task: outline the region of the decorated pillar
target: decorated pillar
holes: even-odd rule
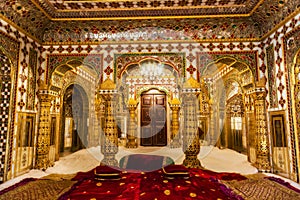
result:
[[[203,140],[207,142],[206,144],[207,146],[210,137],[209,135],[209,131],[207,130],[207,126],[209,129],[210,121],[210,107],[211,109],[210,103],[212,102],[210,99],[210,94],[209,89],[210,91],[210,86],[203,78],[200,82],[201,89],[200,87],[201,92],[198,97],[200,106],[199,105],[200,111],[200,125],[201,129],[199,129],[203,132],[199,133],[199,135],[200,137],[203,133]]]
[[[214,106],[213,103],[214,103],[212,99],[210,99],[209,102],[210,107],[209,112],[210,110],[209,121],[209,132],[208,145],[214,145],[215,143],[214,133],[216,132],[215,128],[216,124],[215,117],[217,111],[216,110],[215,104]]]
[[[180,102],[176,97],[169,102],[170,108],[172,110],[172,114],[171,131],[171,142],[170,147],[173,148],[179,148],[181,145],[180,141],[179,126],[179,116],[180,106]]]
[[[198,106],[197,100],[197,96],[200,92],[200,85],[195,79],[191,77],[184,84],[182,92],[183,104],[184,119],[183,136],[183,151],[185,155],[185,158],[183,162],[183,165],[189,168],[200,168],[201,166],[200,160],[197,157],[200,152],[200,144],[197,123],[197,110]]]
[[[40,83],[40,88],[38,92],[38,96],[40,105],[39,121],[38,125],[37,146],[37,154],[35,164],[35,168],[45,170],[52,165],[54,164],[50,162],[49,158],[50,142],[50,137],[51,117],[50,115],[51,101],[54,100],[57,95],[57,93],[53,91],[49,91],[44,83]]]
[[[256,127],[255,120],[254,105],[254,101],[252,96],[251,93],[247,93],[248,94],[245,94],[244,102],[245,110],[246,129],[247,131],[247,149],[248,161],[252,163],[255,163],[256,161],[256,130],[255,132]]]
[[[103,160],[101,161],[101,165],[118,166],[118,162],[115,157],[118,151],[118,137],[117,124],[115,120],[115,115],[114,115],[116,102],[115,101],[117,94],[117,90],[115,89],[116,87],[113,81],[109,79],[108,79],[102,83],[100,87],[99,93],[102,97],[102,98],[105,102],[105,109],[104,120],[103,135],[101,138],[101,152],[104,156]]]
[[[222,148],[224,143],[223,142],[225,141],[222,141],[222,137],[224,136],[224,128],[225,114],[225,110],[222,106],[221,109],[219,106],[219,110],[217,120],[218,127],[218,131],[217,135],[218,133],[216,140],[217,138],[217,146],[220,148]]]
[[[260,171],[270,171],[271,169],[270,160],[270,156],[269,135],[267,129],[266,110],[265,103],[266,97],[266,93],[264,88],[256,88],[254,93],[252,94],[254,99],[255,121],[256,119],[256,133],[257,137],[256,150],[256,161],[255,165],[258,169]]]
[[[126,147],[129,148],[137,148],[137,134],[136,117],[136,109],[138,105],[138,102],[135,100],[131,98],[128,102],[128,107],[130,115],[129,125],[128,127],[127,136],[127,140]]]
[[[101,127],[101,121],[102,113],[101,106],[103,103],[101,98],[102,98],[98,91],[97,90],[95,97],[95,119],[93,119],[94,121],[94,136],[93,136],[95,141],[92,142],[94,146],[98,146],[100,141],[101,136],[101,132],[103,127]]]

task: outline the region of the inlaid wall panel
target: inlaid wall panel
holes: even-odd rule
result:
[[[300,39],[296,39],[300,34],[296,31],[299,30],[300,20],[300,13],[279,28],[267,38],[263,42],[264,50],[262,53],[262,58],[264,61],[263,68],[261,69],[266,69],[266,66],[270,68],[270,60],[271,56],[274,56],[273,69],[268,68],[268,72],[271,72],[271,74],[266,72],[264,76],[268,79],[266,87],[268,95],[266,101],[266,105],[269,111],[278,111],[283,110],[288,113],[286,118],[287,128],[287,135],[290,139],[290,142],[286,145],[288,145],[290,150],[288,152],[289,162],[289,166],[292,170],[289,172],[291,173],[290,178],[296,181],[299,176],[295,174],[300,171],[297,168],[297,162],[299,162],[299,158],[297,158],[297,149],[299,145],[295,143],[295,137],[298,137],[296,131],[294,127],[295,122],[293,116],[293,111],[292,104],[293,100],[291,94],[292,89],[290,85],[292,80],[291,75],[292,74],[291,70],[293,66],[293,61],[295,57],[297,49],[300,48],[296,41]],[[268,124],[268,129],[271,129],[271,121]],[[274,48],[274,50],[271,54],[270,47]],[[271,120],[270,116],[268,115],[269,120]],[[271,98],[272,93],[276,93],[272,96]]]
[[[7,167],[4,172],[2,170],[2,181],[5,179],[10,179],[13,174],[15,174],[15,168],[17,157],[12,157],[16,154],[14,144],[13,142],[16,136],[14,135],[16,128],[15,124],[16,112],[21,111],[27,111],[36,112],[36,96],[35,92],[36,84],[36,69],[40,61],[39,56],[39,45],[30,38],[6,22],[1,19],[0,22],[0,42],[1,40],[0,48],[8,58],[13,68],[11,76],[11,87],[4,83],[3,86],[7,87],[5,90],[5,95],[10,94],[11,102],[8,98],[4,101],[7,103],[0,105],[8,105],[7,110],[9,110],[9,125],[6,130],[7,142],[2,144],[3,147],[1,152],[5,155],[6,148],[8,148],[5,162],[0,162]]]

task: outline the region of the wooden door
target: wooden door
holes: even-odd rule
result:
[[[142,94],[141,99],[141,146],[167,146],[167,138],[166,115],[166,95],[156,90],[151,90]]]

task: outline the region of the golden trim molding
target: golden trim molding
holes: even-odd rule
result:
[[[158,40],[152,41],[148,40],[142,41],[134,41],[134,43],[135,44],[149,44],[149,42],[162,43],[167,43],[165,44],[172,43],[214,43],[239,42],[261,42],[261,39],[259,38],[239,38],[237,39],[213,39],[193,40]],[[133,41],[100,41],[98,42],[45,42],[44,41],[43,46],[47,46],[54,45],[52,46],[59,45],[91,45],[110,44],[132,44],[133,42]]]
[[[37,3],[35,2],[37,1],[31,0],[31,1],[39,10],[45,14],[48,19],[52,20],[52,17]]]
[[[139,10],[143,11],[154,10],[179,10],[198,9],[210,9],[214,7],[215,6],[190,6],[182,7],[179,6],[175,7],[143,7],[134,8],[134,11]],[[88,12],[91,11],[95,11],[99,12],[104,11],[133,11],[133,8],[109,8],[111,9],[105,8],[98,8],[96,9],[71,9],[65,10],[59,9],[55,9],[57,13],[79,12],[82,11]],[[242,5],[236,5],[232,4],[234,5],[224,5],[221,6],[219,5],[215,7],[222,8],[228,8],[245,7]],[[120,0],[120,2],[128,2],[128,0]],[[236,15],[245,15],[243,14],[233,14]],[[219,16],[225,15],[223,14],[219,14]],[[250,14],[251,10],[249,13],[246,14]],[[58,19],[56,18],[51,18],[54,19]],[[108,2],[113,2],[111,1],[110,1]]]
[[[216,18],[239,17],[248,17],[252,15],[265,0],[258,1],[257,3],[249,13],[243,14],[230,14],[208,15],[210,14],[204,15],[197,15],[167,16],[151,16],[129,17],[95,17],[75,18],[53,17],[43,8],[35,1],[31,0],[32,3],[40,10],[51,20],[55,21],[86,20],[117,20],[140,19],[171,19],[194,18]],[[221,5],[213,6],[209,5],[191,6],[179,7],[181,6],[175,7],[160,7],[148,8],[150,7],[142,8],[136,8],[133,10],[140,10],[144,11],[149,10],[184,10],[193,9],[226,8],[230,8],[234,7],[235,8],[247,6],[244,4],[241,5],[235,4],[231,5]],[[103,11],[132,11],[132,8],[112,8],[108,9],[84,9],[85,12],[94,11],[100,12]],[[78,12],[82,10],[74,9],[64,10],[60,9],[53,9],[58,13]],[[97,0],[93,0],[89,2],[125,2],[125,0],[103,0],[99,1]],[[66,3],[70,3],[75,2],[75,3],[84,2],[88,1],[65,1]],[[134,0],[126,0],[132,2],[136,0]],[[50,3],[52,6],[54,4]]]
[[[67,21],[76,20],[80,21],[97,20],[127,20],[134,19],[138,20],[143,19],[172,19],[203,18],[209,17],[212,18],[216,18],[239,17],[247,17],[251,16],[254,12],[264,0],[261,0],[252,11],[248,14],[243,14],[221,15],[212,15],[190,16],[154,16],[132,17],[128,17],[116,18],[118,17],[110,18],[55,18],[51,18],[47,13],[46,15],[50,20],[55,21]],[[274,28],[265,34],[260,38],[248,38],[226,39],[215,39],[181,40],[160,40],[154,42],[156,43],[186,43],[191,42],[198,43],[233,42],[262,42],[290,20],[300,13],[300,7],[291,14],[274,27]],[[20,27],[10,20],[4,16],[0,14],[0,18],[15,28],[22,33],[30,38],[36,42],[40,45],[82,45],[88,45],[111,44],[131,44],[132,41],[123,41],[117,42],[111,41],[89,42],[52,42],[54,43],[47,42],[43,42]],[[149,41],[133,41],[137,44],[149,43]]]
[[[258,8],[265,0],[260,0],[256,5],[249,13],[250,17]]]
[[[50,20],[55,21],[99,21],[97,20],[104,21],[108,21],[117,20],[115,21],[124,20],[144,20],[155,19],[159,20],[164,19],[185,19],[194,18],[198,19],[209,18],[221,18],[240,17],[250,17],[250,14],[225,14],[223,15],[192,15],[172,16],[149,16],[129,17],[104,17],[84,18],[50,18]]]

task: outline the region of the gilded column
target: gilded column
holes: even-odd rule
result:
[[[171,131],[171,142],[170,147],[173,148],[179,148],[181,145],[180,141],[179,126],[179,119],[180,103],[179,99],[175,98],[169,102],[170,108],[172,110],[172,114]]]
[[[40,106],[39,121],[38,125],[37,146],[37,154],[35,164],[35,168],[45,170],[53,164],[54,163],[50,163],[49,159],[50,141],[50,124],[51,120],[50,115],[51,101],[54,100],[57,94],[55,92],[47,90],[45,85],[43,85],[41,89],[38,91],[38,95]]]
[[[218,117],[216,118],[220,120],[216,120],[218,121],[218,127],[217,131],[218,129],[217,138],[218,136],[217,142],[217,146],[220,148],[224,147],[223,146],[223,142],[222,138],[224,133],[223,129],[224,129],[225,113],[224,109],[225,110],[222,106],[222,108],[219,108]]]
[[[215,140],[214,135],[216,131],[215,128],[216,124],[215,119],[216,110],[215,105],[212,104],[214,103],[212,99],[210,99],[209,102],[210,107],[209,112],[210,112],[209,119],[209,132],[208,145],[215,145]]]
[[[100,94],[96,92],[95,99],[95,115],[93,131],[94,131],[94,140],[96,140],[92,142],[94,146],[98,146],[100,141],[102,128],[101,125],[101,107],[102,101],[101,96]]]
[[[128,129],[127,134],[127,140],[126,147],[129,148],[137,148],[137,135],[136,118],[136,109],[138,105],[138,102],[135,100],[131,98],[128,102],[128,106],[127,106],[129,110],[130,116]]]
[[[245,104],[245,110],[246,126],[248,135],[247,138],[247,146],[248,161],[252,163],[255,163],[256,161],[256,157],[255,153],[257,144],[256,140],[256,125],[255,121],[254,104],[253,96],[250,94],[246,94],[245,97],[245,101],[244,106]]]
[[[105,116],[105,121],[103,129],[104,133],[103,137],[101,137],[101,152],[104,156],[104,157],[101,162],[101,165],[118,166],[118,162],[115,157],[118,151],[118,137],[117,124],[115,120],[115,114],[114,116],[115,111],[114,108],[116,103],[115,100],[117,95],[117,91],[115,89],[115,85],[113,81],[109,79],[108,79],[101,84],[99,94],[101,95],[105,102],[105,111],[104,118]]]
[[[197,96],[200,92],[200,85],[195,79],[191,77],[185,83],[183,87],[184,88],[182,92],[183,100],[184,123],[183,132],[183,151],[185,155],[185,158],[183,162],[183,165],[189,168],[200,168],[201,166],[200,160],[197,157],[200,152],[200,144],[197,123],[197,110],[198,106],[197,100]]]
[[[266,112],[265,103],[266,97],[266,93],[264,89],[265,88],[256,88],[256,90],[254,94],[253,93],[254,101],[255,112],[256,128],[257,141],[256,146],[256,161],[255,165],[258,169],[260,171],[270,171],[271,169],[270,161],[269,136],[267,129]]]

